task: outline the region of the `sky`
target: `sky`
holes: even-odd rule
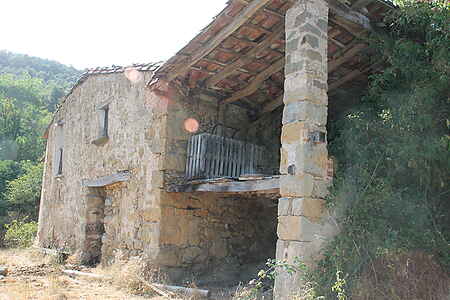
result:
[[[0,49],[58,61],[81,69],[100,66],[125,65],[158,61],[168,59],[179,50],[208,24],[225,6],[227,0],[62,0],[0,0]]]

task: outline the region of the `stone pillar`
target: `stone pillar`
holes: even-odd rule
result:
[[[278,229],[277,260],[286,260],[292,264],[297,256],[311,266],[325,240],[334,234],[336,230],[326,213],[323,199],[327,195],[330,182],[327,172],[328,158],[326,131],[328,97],[327,92],[327,49],[328,5],[325,0],[299,0],[286,14],[286,54],[284,104],[280,171],[281,175],[280,188],[281,197],[278,210]],[[275,300],[292,299],[291,296],[297,292],[301,284],[298,277],[281,272],[275,283]]]

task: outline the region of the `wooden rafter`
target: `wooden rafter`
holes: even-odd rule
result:
[[[374,1],[372,0],[358,0],[353,4],[352,4],[351,8],[354,9],[358,9],[366,6],[372,2]]]
[[[257,46],[255,47],[244,56],[241,57],[226,67],[221,71],[207,80],[206,85],[208,87],[212,87],[224,79],[235,73],[238,69],[250,62],[256,56],[267,48],[277,40],[282,33],[284,33],[284,24],[280,23],[268,37]]]
[[[269,78],[273,74],[283,69],[285,64],[285,59],[283,58],[277,61],[270,66],[266,69],[259,73],[251,83],[245,88],[235,93],[229,98],[222,101],[222,103],[232,103],[244,97],[248,96],[252,94],[259,88],[260,84]]]
[[[328,3],[330,11],[334,16],[333,20],[336,24],[340,25],[350,32],[358,35],[361,30],[371,30],[370,21],[368,17],[344,5],[337,0],[328,0]]]
[[[284,91],[283,93],[274,99],[265,104],[261,110],[261,114],[262,114],[274,111],[276,109],[280,106],[284,104],[283,103]]]
[[[328,37],[329,40],[337,46],[341,48],[345,48],[345,44],[344,44],[336,39],[332,37]]]
[[[254,16],[256,12],[267,4],[271,0],[259,0],[251,2],[247,7],[246,6],[238,16],[234,18],[232,22],[226,26],[213,38],[203,47],[186,62],[172,70],[167,76],[167,79],[170,81],[178,76],[183,74],[187,72],[190,67],[194,65],[204,57],[210,53],[218,46],[227,38],[237,30],[250,19]]]
[[[337,80],[329,85],[329,92],[332,92],[341,86],[357,77],[366,73],[374,67],[375,66],[371,65],[361,70],[357,69],[350,72],[341,78]]]
[[[336,59],[329,62],[328,67],[328,72],[330,73],[337,69],[337,68],[351,59],[357,54],[361,51],[367,48],[366,44],[361,43],[356,45],[351,45],[344,54],[340,56]]]

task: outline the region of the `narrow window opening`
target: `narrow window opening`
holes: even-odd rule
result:
[[[64,121],[60,121],[55,124],[56,125],[55,132],[55,145],[53,159],[54,166],[53,168],[53,172],[54,176],[59,176],[63,175],[63,160],[64,138],[64,125],[63,127]]]
[[[107,105],[103,105],[105,106],[99,108],[98,110],[99,130],[96,139],[91,142],[97,146],[101,146],[107,143],[109,139],[109,106]]]
[[[60,148],[59,151],[58,168],[57,176],[58,175],[62,175],[63,171],[63,148]]]
[[[103,123],[103,137],[108,137],[108,132],[109,120],[109,108],[107,105],[104,109],[103,107],[104,114]]]

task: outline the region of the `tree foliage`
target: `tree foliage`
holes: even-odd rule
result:
[[[9,233],[19,233],[30,228],[28,222],[37,220],[42,176],[42,162],[45,146],[43,135],[49,123],[56,104],[79,75],[80,71],[55,62],[8,52],[0,51],[0,235],[5,224],[14,220],[20,222],[9,228]],[[26,218],[27,222],[21,224]]]
[[[384,60],[387,66],[382,73],[373,75],[367,95],[350,111],[336,123],[337,135],[329,148],[339,163],[334,189],[329,201],[340,217],[342,232],[329,246],[316,274],[316,278],[328,298],[333,299],[329,292],[337,270],[343,270],[350,287],[364,270],[380,257],[389,254],[419,249],[435,256],[446,269],[450,271],[450,204],[448,200],[450,195],[449,179],[450,155],[449,123],[450,69],[450,17],[448,4],[437,2],[405,2],[385,17],[386,28],[372,35],[371,43],[377,54],[376,61]]]
[[[42,181],[43,164],[41,163],[35,165],[29,161],[24,161],[22,165],[23,174],[17,178],[8,182],[6,190],[6,201],[10,210],[14,212],[14,219],[22,219],[29,216],[33,220],[37,220]]]
[[[7,94],[16,99],[25,100],[32,98],[40,98],[35,100],[43,101],[47,110],[53,112],[59,100],[75,82],[81,74],[81,71],[54,61],[33,57],[26,55],[13,53],[5,51],[0,51],[0,75],[4,81],[9,80],[10,82],[8,85],[9,92]],[[4,88],[0,86],[0,95]]]
[[[47,84],[52,83],[62,87],[68,87],[76,81],[81,74],[81,71],[69,66],[59,63],[58,62],[31,56],[9,52],[4,50],[0,52],[0,74],[11,74],[20,76],[26,74],[33,78],[38,78],[42,80]]]

